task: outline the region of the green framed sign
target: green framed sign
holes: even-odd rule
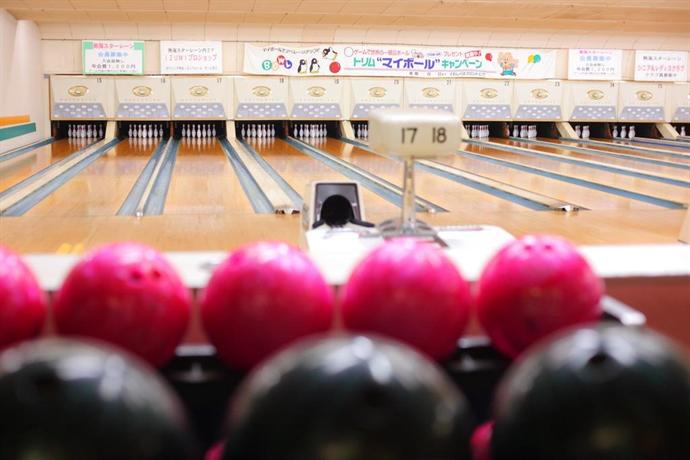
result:
[[[121,41],[99,40],[82,40],[82,51],[83,73],[86,75],[143,75],[144,71],[144,51],[145,47],[143,41]]]

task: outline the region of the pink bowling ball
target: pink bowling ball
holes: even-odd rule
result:
[[[17,342],[36,337],[40,333],[44,323],[46,314],[45,296],[29,268],[21,259],[19,255],[0,245],[0,350]]]
[[[282,242],[260,242],[247,245],[236,250],[215,270],[203,296],[201,314],[204,328],[212,344],[216,347],[219,357],[230,366],[240,369],[251,368],[264,358],[304,336],[327,331],[332,327],[334,316],[334,298],[332,289],[326,282],[315,264],[299,249]]]
[[[411,345],[434,359],[444,358],[456,348],[458,340],[466,328],[470,317],[472,298],[469,284],[439,246],[411,238],[398,238],[386,242],[374,250],[356,267],[343,289],[342,298],[342,313],[345,326],[350,330],[367,333],[375,333],[391,337]]]
[[[599,303],[603,293],[603,283],[574,245],[559,237],[537,235],[520,238],[508,244],[493,257],[484,269],[477,286],[477,309],[480,322],[496,348],[507,356],[515,357],[535,342],[558,330],[578,324],[596,321],[601,317],[602,311]]]
[[[174,269],[159,252],[147,246],[136,243],[113,243],[100,248],[88,254],[71,270],[55,298],[54,309],[56,328],[61,335],[91,337],[118,345],[141,357],[156,367],[160,367],[171,359],[187,328],[190,317],[190,293]]]
[[[471,443],[473,456],[473,460],[491,460],[491,440],[494,424],[492,420],[484,423],[476,428],[471,438]]]
[[[220,460],[223,458],[224,450],[224,442],[219,442],[209,449],[206,454],[204,460]]]

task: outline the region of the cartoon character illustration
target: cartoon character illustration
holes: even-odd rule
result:
[[[520,61],[514,57],[511,52],[500,52],[498,58],[498,62],[502,70],[501,76],[516,76],[515,69]]]
[[[322,51],[322,57],[325,59],[332,60],[336,60],[338,55],[338,53],[331,47],[327,47],[329,48],[324,48]]]
[[[298,73],[301,74],[307,73],[307,61],[304,59],[300,59],[299,65],[298,68]]]
[[[320,69],[320,64],[319,66],[317,58],[312,58],[311,61],[309,69],[309,72],[313,74],[314,73],[319,73]]]

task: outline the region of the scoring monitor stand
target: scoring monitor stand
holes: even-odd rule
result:
[[[359,186],[356,182],[329,183],[317,182],[311,185],[304,200],[303,217],[304,236],[311,255],[326,273],[330,280],[340,280],[345,278],[354,264],[367,252],[385,239],[399,236],[423,238],[433,241],[446,248],[452,258],[455,251],[461,251],[464,258],[473,253],[477,264],[481,264],[513,237],[503,229],[493,226],[476,225],[468,226],[433,227],[415,218],[415,205],[414,165],[416,158],[427,158],[455,155],[461,140],[461,126],[459,118],[451,113],[438,111],[389,109],[372,112],[369,121],[369,141],[371,150],[388,157],[400,158],[404,163],[403,198],[401,217],[383,222],[376,226],[366,222]]]

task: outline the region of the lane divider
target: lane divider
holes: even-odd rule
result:
[[[629,154],[606,151],[592,148],[588,148],[540,140],[509,137],[512,141],[520,142],[552,148],[558,148],[575,152],[613,158],[621,159],[643,163],[648,163],[673,168],[690,170],[690,164],[685,164],[650,158],[636,156]],[[615,143],[612,147],[616,147]]]
[[[158,215],[163,213],[166,199],[179,146],[180,141],[176,139],[171,139],[167,144],[163,154],[160,159],[156,162],[156,166],[136,208],[135,215],[139,217],[146,215]]]
[[[303,198],[254,148],[244,140],[238,140],[237,142],[244,148],[244,152],[263,169],[268,176],[278,185],[284,194],[291,202],[294,209],[301,210],[303,203]],[[239,154],[242,151],[236,148]]]
[[[56,170],[60,170],[68,164],[72,164],[76,159],[80,159],[85,157],[97,147],[98,142],[105,142],[103,141],[96,141],[82,148],[38,171],[22,181],[0,192],[0,200],[9,195],[10,195],[36,181],[41,179],[44,175],[49,174]]]
[[[631,168],[619,166],[614,166],[604,163],[591,160],[568,158],[558,154],[543,152],[525,148],[488,141],[466,140],[468,144],[486,147],[491,147],[499,150],[535,158],[543,158],[578,166],[585,167],[627,176],[645,179],[680,187],[690,188],[690,182],[659,174],[654,174],[645,172]]]
[[[556,210],[569,212],[588,209],[586,207],[566,202],[521,188],[458,168],[449,166],[437,161],[417,160],[416,167],[424,171],[494,196],[526,207],[530,209],[542,211],[547,210]],[[360,141],[347,138],[340,138],[345,142],[375,154],[381,155],[369,148],[368,144]]]
[[[399,187],[365,170],[305,143],[292,137],[287,137],[286,142],[309,156],[318,160],[330,167],[341,174],[359,183],[383,198],[399,207],[402,206],[402,189]],[[448,212],[448,210],[427,200],[417,197],[416,200],[416,209],[420,212]]]
[[[688,208],[686,204],[681,203],[670,200],[602,184],[587,180],[565,175],[547,170],[485,155],[459,150],[457,154],[465,157],[477,159],[491,163],[503,165],[518,170],[558,180],[564,182],[608,193],[670,209],[683,209]]]
[[[161,141],[148,161],[132,187],[129,193],[117,213],[117,215],[124,216],[135,216],[140,203],[158,163],[160,162],[164,152],[171,142],[171,138],[167,142]]]
[[[221,144],[228,160],[233,168],[243,189],[255,212],[262,214],[272,214],[276,212],[273,204],[240,157],[235,149],[227,139],[221,139]]]
[[[56,138],[50,137],[38,141],[0,154],[0,162],[7,161],[32,151],[36,149],[45,145],[53,143]]]
[[[688,153],[677,152],[636,145],[633,145],[627,141],[618,140],[611,142],[600,141],[591,139],[583,140],[585,139],[559,138],[562,140],[574,142],[578,142],[584,144],[596,146],[619,147],[625,148],[625,149],[642,153],[659,154],[681,159],[690,159],[690,152]]]
[[[105,140],[97,142],[90,147],[81,151],[79,155],[68,157],[69,161],[60,164],[59,167],[45,168],[39,177],[34,178],[35,175],[11,188],[11,193],[4,193],[0,199],[0,215],[7,216],[21,216],[72,178],[78,174],[120,142],[118,138],[106,142]]]
[[[687,143],[668,140],[662,140],[647,138],[638,137],[634,137],[630,142],[637,143],[656,145],[670,147],[675,147],[683,149],[690,150],[690,144]]]

